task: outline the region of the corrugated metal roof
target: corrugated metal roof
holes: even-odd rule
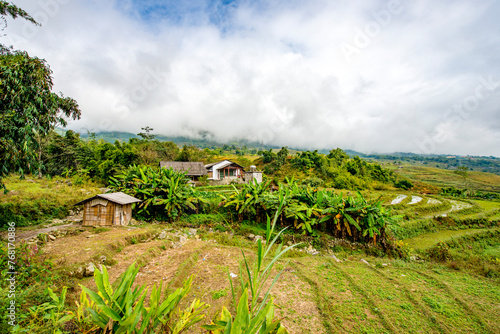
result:
[[[213,170],[213,168],[218,169],[224,168],[231,165],[235,165],[242,168],[243,170],[243,166],[229,160],[224,160],[219,162],[206,165],[205,164],[205,168],[209,170]]]
[[[186,172],[187,176],[200,176],[208,174],[202,162],[188,162],[168,161],[160,161],[160,168],[171,168],[175,171],[179,171]]]
[[[115,193],[99,194],[93,197],[84,200],[73,205],[78,205],[83,204],[96,198],[102,198],[118,204],[123,205],[134,203],[142,202],[141,200],[137,199],[134,197],[126,194],[122,192],[117,192]]]
[[[115,203],[122,204],[122,205],[140,202],[142,201],[134,197],[126,194],[122,192],[117,192],[115,193],[101,194],[97,195],[98,197],[106,199]]]

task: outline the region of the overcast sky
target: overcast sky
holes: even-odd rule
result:
[[[119,1],[91,0],[19,0],[13,2],[30,13],[43,27],[37,27],[22,20],[9,20],[2,41],[48,61],[53,71],[56,90],[77,100],[82,110],[82,120],[72,122],[69,127],[75,130],[140,132],[140,127],[151,126],[156,134],[194,136],[206,130],[218,141],[245,139],[298,148],[325,149],[340,147],[365,152],[391,152],[440,153],[500,156],[500,2],[484,0],[349,1],[345,0],[232,1],[128,0]]]

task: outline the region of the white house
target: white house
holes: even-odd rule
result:
[[[205,165],[208,175],[208,180],[222,180],[227,178],[234,179],[238,179],[238,178],[243,180],[245,173],[242,166],[233,162],[228,160],[223,161],[209,164]]]

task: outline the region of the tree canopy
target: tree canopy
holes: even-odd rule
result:
[[[32,57],[25,51],[13,51],[2,46],[0,54],[0,131],[1,135],[0,140],[0,187],[4,187],[1,179],[10,172],[17,171],[22,174],[26,171],[34,171],[39,165],[41,161],[37,157],[42,139],[57,125],[67,125],[66,118],[79,119],[81,112],[75,99],[52,92],[53,84],[51,69],[45,60],[36,57]],[[31,22],[37,23],[28,14],[21,9],[4,1],[0,1],[0,14],[7,14],[15,18],[19,16]]]

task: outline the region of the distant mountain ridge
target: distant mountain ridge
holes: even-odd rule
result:
[[[213,140],[201,138],[192,138],[180,136],[172,136],[156,135],[155,139],[162,141],[170,141],[180,146],[187,145],[192,145],[201,148],[221,148],[226,145],[245,146],[248,148],[269,149],[277,149],[281,148],[280,146],[268,145],[260,143],[243,140],[237,140],[226,143],[221,143]],[[115,132],[101,132],[95,133],[95,138],[104,140],[113,144],[116,140],[126,142],[132,138],[136,138],[141,139],[141,137],[136,134],[125,132],[113,131]],[[90,133],[80,133],[81,138],[89,138]]]
[[[358,156],[364,159],[372,160],[384,163],[407,163],[417,165],[424,165],[433,166],[446,169],[455,169],[459,166],[467,167],[471,170],[489,172],[500,175],[500,158],[492,156],[465,156],[450,154],[419,154],[408,152],[397,152],[384,154],[374,153],[369,154],[347,149],[343,149],[350,157]],[[267,150],[270,149],[280,149],[282,146],[275,145],[271,145],[243,140],[235,140],[225,143],[218,142],[214,140],[205,138],[192,138],[180,136],[172,136],[156,135],[156,139],[163,141],[171,141],[180,146],[187,145],[191,145],[200,148],[207,148],[212,149],[230,147],[242,148],[244,145],[249,149]],[[118,141],[128,142],[132,138],[142,138],[136,134],[125,132],[116,131],[112,132],[99,132],[95,133],[95,138],[104,140],[111,143]],[[314,148],[299,148],[287,147],[292,151],[297,151],[314,150]],[[80,133],[81,138],[88,138],[92,133]],[[330,150],[318,150],[319,153],[328,154]],[[61,135],[67,130],[61,129],[56,129]]]

